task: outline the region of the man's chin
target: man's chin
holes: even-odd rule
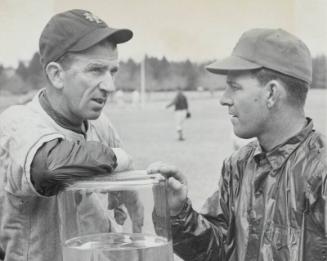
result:
[[[250,139],[254,137],[255,136],[251,133],[246,132],[243,130],[238,129],[234,127],[234,132],[235,136],[239,137],[237,138],[246,139]]]
[[[88,114],[90,115],[87,115],[86,119],[89,120],[95,120],[99,118],[102,112],[103,111],[99,111],[99,112]]]

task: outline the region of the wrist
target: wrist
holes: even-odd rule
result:
[[[173,219],[174,218],[180,219],[188,210],[191,206],[191,201],[187,198],[186,198],[183,203],[182,205],[181,203],[181,207],[175,210],[170,210],[170,215]]]
[[[122,149],[120,148],[112,148],[112,149],[116,156],[117,162],[117,166],[115,170],[117,172],[131,169],[132,165],[132,161],[131,156]]]

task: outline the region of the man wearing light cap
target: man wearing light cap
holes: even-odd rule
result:
[[[1,180],[0,195],[3,199],[3,204],[0,208],[2,218],[0,224],[0,247],[5,253],[4,261],[62,261],[63,257],[58,207],[60,201],[57,195],[68,183],[77,179],[131,168],[131,159],[120,147],[121,143],[110,122],[102,112],[109,94],[115,90],[114,77],[118,69],[118,56],[117,45],[131,39],[133,34],[130,30],[110,28],[106,23],[90,12],[83,10],[70,10],[56,15],[48,22],[41,35],[39,42],[39,49],[42,65],[48,81],[46,88],[37,93],[33,100],[26,105],[12,106],[0,115],[0,172]],[[90,225],[82,229],[100,233],[114,230],[113,222],[92,206],[96,199],[91,195],[85,196],[76,194],[76,202],[82,202],[80,211],[85,213],[85,222]],[[142,225],[142,217],[131,214],[135,226]],[[111,207],[117,210],[115,217],[120,213],[119,205]],[[137,197],[132,201],[137,203]],[[98,219],[88,220],[94,217]]]
[[[227,85],[219,102],[228,108],[234,132],[239,138],[250,138],[254,137],[258,139],[241,148],[224,161],[217,191],[207,200],[200,213],[193,210],[190,199],[187,198],[187,183],[183,174],[174,167],[159,162],[150,166],[148,172],[160,172],[169,178],[170,190],[169,201],[173,232],[174,251],[185,260],[227,261],[290,261],[327,260],[327,182],[326,178],[327,170],[324,138],[314,129],[312,120],[305,117],[304,110],[305,99],[311,82],[312,66],[310,52],[304,43],[292,34],[280,29],[254,29],[246,32],[241,36],[230,57],[210,64],[207,68],[210,72],[227,76]]]

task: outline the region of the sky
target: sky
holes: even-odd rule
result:
[[[200,62],[221,58],[229,55],[241,34],[245,31],[255,27],[282,28],[298,36],[307,44],[313,55],[327,54],[327,0],[177,0],[47,0],[0,0],[0,64],[16,67],[19,61],[28,61],[38,49],[38,39],[43,28],[53,14],[70,9],[85,9],[91,11],[102,19],[110,26],[120,28],[130,28],[134,33],[133,40],[119,46],[120,58],[125,60],[131,58],[140,61],[145,54],[160,58],[164,56],[169,60],[182,60],[189,59],[193,61]]]

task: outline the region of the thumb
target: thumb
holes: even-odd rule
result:
[[[184,185],[180,182],[174,178],[172,177],[171,177],[168,179],[168,183],[169,185],[172,189],[177,191],[182,189]]]

